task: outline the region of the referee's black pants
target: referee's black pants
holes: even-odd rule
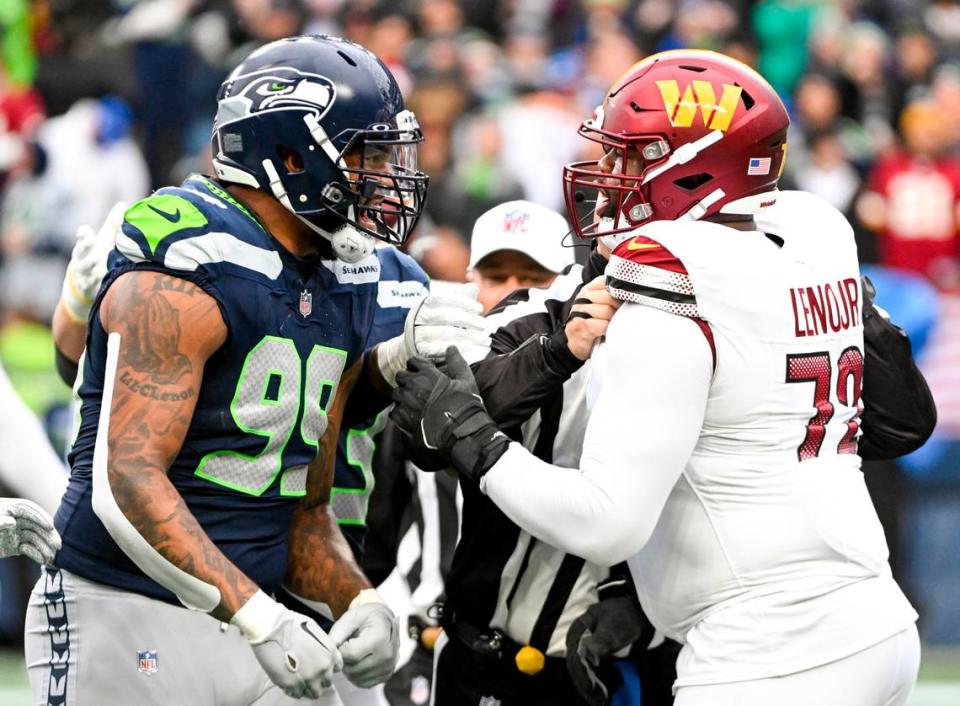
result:
[[[450,637],[441,648],[437,657],[434,685],[435,700],[433,706],[587,706],[566,671],[564,660],[560,658],[547,658],[547,665],[541,673],[532,676],[519,672],[511,659],[500,659],[476,653],[460,640]]]

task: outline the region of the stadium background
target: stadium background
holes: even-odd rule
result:
[[[908,332],[938,404],[940,420],[934,439],[906,460],[869,469],[868,478],[888,534],[895,573],[920,612],[925,652],[916,706],[960,703],[960,521],[960,2],[945,0],[395,0],[0,0],[0,360],[29,407],[45,421],[54,445],[64,448],[70,395],[54,371],[49,322],[78,224],[99,225],[115,200],[132,201],[193,171],[207,171],[215,90],[228,71],[257,44],[300,32],[328,32],[358,41],[379,55],[393,70],[426,134],[420,160],[432,180],[426,213],[409,248],[433,278],[463,280],[472,222],[484,210],[507,199],[526,198],[562,211],[561,167],[589,149],[575,131],[620,73],[648,52],[694,46],[722,50],[760,69],[784,98],[794,119],[784,186],[818,192],[847,214],[857,230],[861,256],[878,286],[878,300]],[[23,559],[0,561],[0,704],[26,704],[29,700],[22,663],[22,615],[36,569]]]

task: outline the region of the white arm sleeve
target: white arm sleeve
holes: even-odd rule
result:
[[[607,376],[589,419],[579,470],[562,468],[543,462],[515,443],[482,479],[481,487],[512,521],[544,542],[605,567],[635,555],[649,539],[665,503],[698,440],[709,392],[713,363],[710,345],[696,324],[688,319],[636,304],[625,303],[614,316],[606,336]]]
[[[94,452],[92,473],[93,487],[91,502],[93,510],[113,539],[122,550],[143,572],[176,595],[186,608],[210,612],[220,604],[220,593],[218,588],[184,571],[165,558],[148,542],[125,516],[117,503],[110,486],[108,471],[108,441],[111,409],[121,338],[120,333],[111,333],[108,337],[106,361],[104,375],[104,388]]]
[[[0,367],[0,441],[0,478],[18,496],[34,501],[51,515],[55,513],[66,486],[68,478],[65,466],[51,446],[40,422],[14,390],[4,370]]]

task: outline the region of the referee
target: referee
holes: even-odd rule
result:
[[[453,559],[441,621],[447,639],[439,641],[434,683],[435,706],[496,706],[579,706],[586,704],[570,677],[565,662],[567,633],[574,621],[599,600],[598,587],[609,578],[609,570],[564,553],[537,540],[511,522],[473,483],[461,483],[463,502],[461,538]],[[582,288],[601,275],[606,262],[595,253],[584,266],[573,265],[546,290],[521,290],[509,296],[489,317],[492,325],[491,356],[473,369],[489,412],[500,427],[546,462],[577,467],[587,418],[585,402],[587,371],[583,366],[595,340],[603,334],[614,307],[602,303],[576,306],[609,307],[607,314],[597,314],[587,328],[585,319],[568,319]],[[623,591],[623,580],[611,581],[614,596]],[[602,302],[604,289],[595,286],[589,293]]]
[[[446,583],[446,595],[440,620],[445,632],[436,645],[433,703],[437,706],[539,706],[586,705],[567,671],[565,660],[567,635],[573,622],[598,602],[598,586],[609,598],[619,600],[631,589],[620,576],[610,579],[610,571],[543,544],[518,528],[473,484],[461,483],[463,498],[461,536]],[[471,245],[471,266],[483,303],[530,258],[555,271],[557,258],[566,259],[566,266],[547,288],[523,289],[510,293],[488,316],[492,333],[490,357],[474,366],[488,409],[499,425],[546,461],[575,467],[578,463],[586,420],[585,395],[587,372],[583,365],[615,309],[600,281],[588,284],[602,274],[606,261],[595,255],[584,266],[572,264],[572,251],[560,245],[568,229],[564,217],[534,204],[516,201],[493,209],[476,222]],[[512,251],[529,256],[498,267],[499,255]],[[592,318],[569,318],[573,307],[591,313]],[[619,610],[617,620],[638,620],[639,609],[628,615]],[[577,298],[596,303],[574,305]]]

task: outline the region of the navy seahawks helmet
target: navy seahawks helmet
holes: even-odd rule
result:
[[[265,190],[333,245],[334,252],[341,259],[353,263],[373,251],[371,236],[400,246],[414,228],[423,207],[429,178],[417,169],[417,145],[424,139],[412,111],[405,110],[398,84],[383,63],[364,47],[344,39],[322,35],[291,37],[267,44],[249,55],[226,79],[218,92],[218,107],[213,134],[213,164],[219,179]],[[300,159],[284,159],[292,153]]]

